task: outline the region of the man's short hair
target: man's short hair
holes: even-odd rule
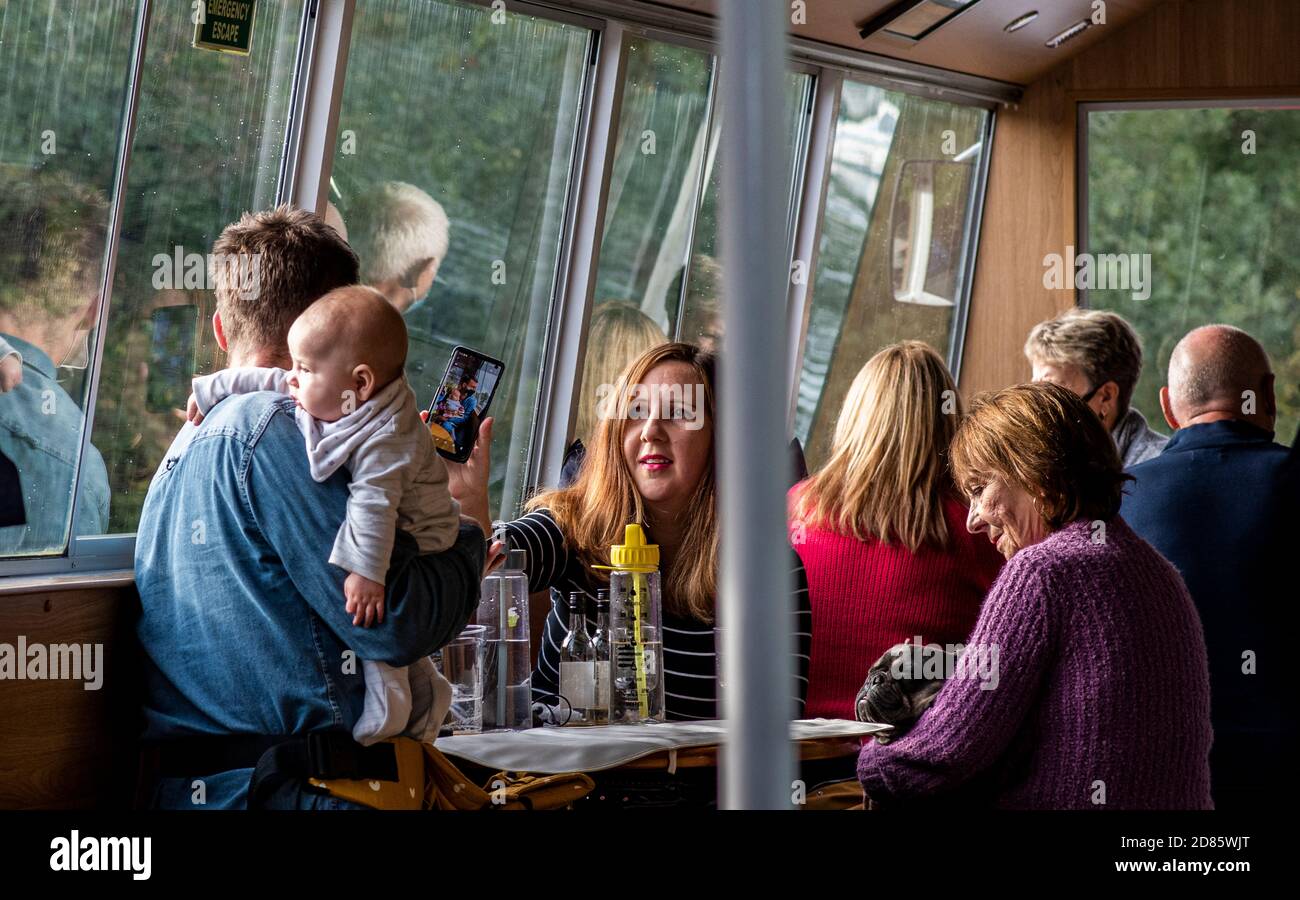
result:
[[[1122,316],[1108,311],[1074,308],[1037,325],[1031,330],[1024,348],[1024,353],[1031,363],[1037,361],[1055,365],[1066,364],[1075,366],[1084,374],[1093,389],[1111,380],[1118,386],[1117,417],[1121,418],[1127,413],[1132,394],[1141,372],[1142,362],[1141,344],[1136,331]]]
[[[212,248],[217,261],[213,273],[217,307],[229,346],[285,348],[288,331],[294,320],[319,298],[336,288],[358,283],[358,257],[336,231],[314,213],[285,204],[269,210],[246,214],[224,229]],[[255,290],[248,290],[239,275],[253,266]]]
[[[448,252],[450,223],[444,208],[426,192],[411,184],[393,181],[381,184],[371,192],[360,196],[347,207],[351,238],[361,262],[363,282],[372,284],[395,280],[409,287],[417,269],[431,260],[440,266]]]

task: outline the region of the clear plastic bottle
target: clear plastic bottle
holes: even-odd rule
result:
[[[531,666],[528,606],[527,551],[522,549],[507,549],[505,564],[484,578],[476,623],[485,626],[484,664],[483,730],[531,728]]]
[[[610,639],[611,661],[610,724],[634,724],[665,721],[661,608],[662,604],[658,546],[646,544],[641,526],[635,523],[626,526],[624,544],[611,546],[610,585]]]
[[[574,592],[569,594],[568,607],[568,629],[560,648],[559,677],[559,692],[566,702],[569,709],[566,725],[581,726],[595,724],[597,708],[597,689],[595,648],[587,630],[585,607],[585,597],[582,593]]]

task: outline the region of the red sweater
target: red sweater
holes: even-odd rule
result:
[[[970,535],[965,526],[967,508],[954,499],[945,498],[944,509],[951,540],[947,551],[924,546],[916,554],[897,543],[884,544],[874,539],[865,542],[820,528],[806,527],[802,541],[791,539],[807,573],[814,628],[805,716],[854,720],[854,700],[872,664],[891,646],[921,636],[924,643],[964,643],[976,621],[982,601],[1004,560],[984,535]],[[796,485],[789,494],[792,502],[801,485]]]

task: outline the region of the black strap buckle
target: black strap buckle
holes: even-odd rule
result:
[[[382,743],[367,747],[358,744],[347,734],[339,732],[316,732],[306,735],[308,774],[320,780],[343,779],[371,779],[389,781],[399,781],[394,748],[390,744]]]
[[[350,739],[339,740],[337,735],[327,732],[316,732],[307,734],[308,769],[311,776],[323,780],[357,778],[360,770],[360,746]]]

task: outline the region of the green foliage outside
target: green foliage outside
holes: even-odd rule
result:
[[[1154,427],[1166,430],[1157,397],[1174,344],[1188,331],[1202,324],[1227,323],[1244,329],[1260,340],[1270,355],[1275,372],[1278,407],[1277,440],[1290,444],[1300,423],[1300,237],[1300,181],[1297,177],[1297,149],[1300,145],[1300,115],[1295,110],[1218,108],[1091,112],[1088,125],[1089,253],[1151,254],[1151,293],[1147,299],[1136,299],[1129,290],[1091,290],[1088,305],[1118,312],[1134,324],[1144,343],[1144,370],[1132,401]]]

